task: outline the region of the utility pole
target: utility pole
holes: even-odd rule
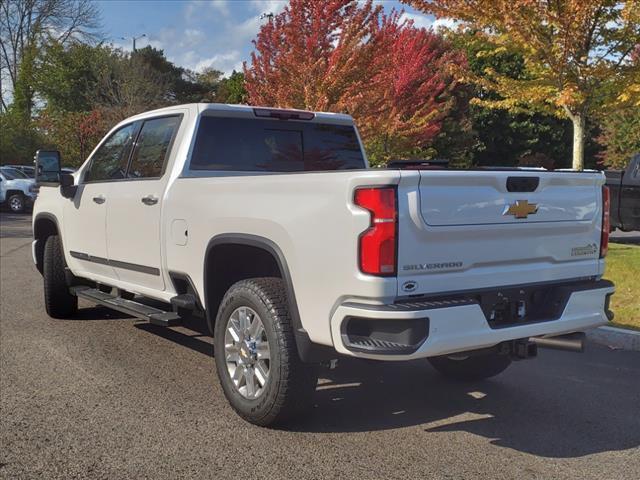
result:
[[[144,37],[146,37],[146,34],[143,33],[142,35],[135,37],[137,36],[130,37],[132,41],[132,51],[135,52],[136,50],[136,40],[138,40]],[[127,40],[130,38],[125,37],[121,37],[122,40]]]
[[[273,20],[274,16],[274,14],[270,12],[261,13],[260,20],[266,19],[265,18],[269,21]]]

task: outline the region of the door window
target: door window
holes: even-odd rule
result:
[[[127,166],[131,147],[136,131],[137,124],[133,123],[120,128],[109,137],[99,148],[93,155],[89,168],[85,175],[85,182],[94,182],[114,180],[126,178]]]
[[[128,178],[157,178],[162,176],[166,159],[170,150],[171,145],[180,120],[180,116],[174,116],[170,117],[163,117],[145,121],[139,134],[137,139],[128,173]]]

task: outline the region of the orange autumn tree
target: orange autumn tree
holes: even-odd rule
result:
[[[366,145],[382,145],[382,152],[373,163],[381,163],[394,156],[404,156],[413,148],[426,145],[440,131],[442,120],[450,107],[448,96],[454,84],[447,72],[447,63],[454,56],[440,37],[423,29],[414,28],[410,22],[402,21],[397,11],[385,16],[380,6],[374,7],[371,1],[360,3],[355,0],[331,0],[324,2],[309,0],[292,0],[285,10],[263,25],[254,43],[255,49],[251,56],[251,65],[244,68],[246,87],[250,103],[269,106],[350,113],[357,120]]]
[[[624,85],[635,68],[628,60],[631,52],[640,41],[640,17],[638,0],[622,1],[600,0],[493,0],[489,2],[478,0],[404,0],[415,8],[442,18],[451,18],[489,38],[498,50],[517,48],[523,56],[527,71],[527,77],[515,79],[488,69],[482,77],[470,79],[498,93],[501,99],[476,99],[477,103],[490,107],[507,109],[512,111],[535,110],[550,112],[571,119],[573,126],[573,169],[583,169],[585,125],[587,118],[610,99],[611,92],[619,90],[615,85]]]

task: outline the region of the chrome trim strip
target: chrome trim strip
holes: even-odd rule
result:
[[[75,258],[86,261],[99,264],[111,266],[115,268],[120,268],[138,272],[158,276],[160,275],[160,270],[157,268],[115,260],[112,260],[101,257],[93,256],[86,253],[74,251],[70,251],[70,255]]]

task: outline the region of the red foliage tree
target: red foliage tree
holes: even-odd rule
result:
[[[378,23],[381,8],[372,6],[370,1],[360,7],[355,0],[331,0],[324,2],[305,0],[292,0],[285,10],[263,26],[254,42],[255,50],[251,55],[251,68],[245,67],[245,80],[250,101],[255,104],[299,108],[314,110],[325,110],[344,105],[345,93],[356,84],[362,84],[374,53]]]
[[[65,165],[77,167],[85,160],[109,128],[109,124],[105,120],[103,111],[96,109],[88,112],[52,112],[45,109],[40,116],[38,122],[40,127],[46,135],[50,143],[60,150]]]
[[[462,62],[461,57],[451,51],[442,38],[430,31],[415,28],[411,22],[402,21],[398,11],[383,16],[381,7],[374,7],[371,1],[361,4],[354,0],[332,0],[325,2],[309,0],[292,0],[285,10],[262,27],[255,42],[250,66],[245,65],[245,79],[250,103],[269,106],[343,112],[352,114],[360,127],[366,143],[381,145],[383,159],[405,153],[412,147],[425,146],[440,130],[442,121],[450,107],[449,94],[455,83],[448,71],[447,62]]]
[[[373,137],[382,143],[382,149],[387,156],[410,150],[412,146],[425,146],[441,131],[442,123],[453,105],[453,91],[457,85],[450,71],[450,64],[464,65],[464,56],[459,52],[452,50],[440,36],[428,30],[415,28],[410,22],[400,22],[397,12],[383,19],[380,36],[381,54],[375,57],[371,70],[373,74],[369,88],[352,99],[354,113],[365,137]]]

